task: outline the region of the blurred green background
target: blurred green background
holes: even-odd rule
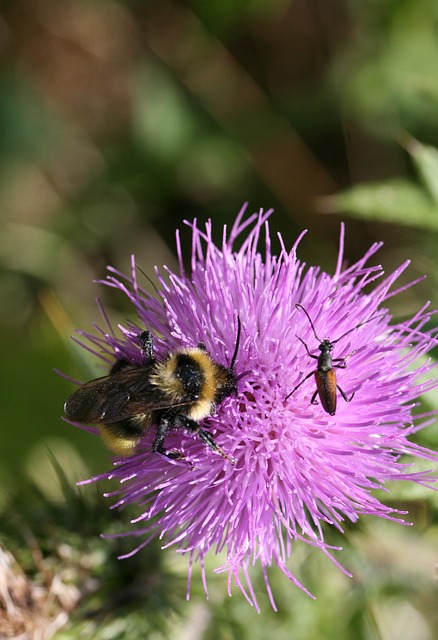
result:
[[[152,275],[154,264],[175,267],[174,230],[182,227],[183,245],[189,250],[190,238],[181,221],[214,219],[218,239],[224,222],[230,225],[244,201],[249,201],[249,212],[275,207],[270,229],[281,232],[288,247],[304,227],[310,231],[299,248],[300,259],[334,270],[341,219],[347,222],[346,258],[356,260],[377,239],[386,243],[379,257],[388,272],[409,257],[413,262],[406,281],[427,273],[428,279],[392,303],[396,317],[410,314],[429,298],[436,305],[438,190],[438,5],[435,0],[260,0],[220,1],[3,0],[0,11],[0,268],[0,346],[3,364],[1,380],[3,437],[0,461],[3,516],[21,507],[26,521],[26,486],[29,476],[51,505],[51,517],[61,526],[62,493],[49,455],[51,451],[71,483],[108,468],[108,455],[99,441],[61,421],[63,403],[73,386],[53,372],[54,367],[82,380],[100,374],[97,364],[69,340],[76,326],[87,330],[99,318],[94,299],[99,295],[115,322],[133,316],[122,297],[92,283],[103,276],[108,263],[128,273],[131,252],[145,273]],[[349,529],[346,542],[334,536],[333,544],[347,544],[347,550],[337,556],[355,574],[352,581],[311,550],[297,548],[291,566],[318,598],[313,603],[273,569],[270,574],[280,613],[271,613],[260,577],[260,619],[237,592],[229,601],[224,579],[213,578],[212,598],[205,602],[196,576],[192,602],[184,603],[186,562],[165,551],[158,573],[170,572],[164,590],[176,603],[170,604],[146,587],[138,596],[135,621],[126,613],[106,612],[100,625],[107,637],[240,638],[364,638],[432,640],[438,636],[436,564],[438,557],[437,499],[432,492],[402,488],[395,490],[394,504],[409,508],[415,526],[409,529],[365,519]],[[110,544],[97,538],[99,531],[109,531],[113,515],[94,495],[102,519],[93,535],[101,551]],[[422,444],[437,449],[436,426],[422,435]],[[166,602],[173,613],[144,628]],[[44,516],[27,517],[29,529],[39,532]],[[145,561],[134,560],[133,566],[145,571]]]

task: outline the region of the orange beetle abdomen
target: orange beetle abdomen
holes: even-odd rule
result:
[[[322,405],[325,411],[331,415],[336,415],[337,397],[336,390],[337,386],[336,381],[336,373],[334,369],[329,369],[331,370],[320,372],[322,371],[315,371],[315,378],[318,394]]]

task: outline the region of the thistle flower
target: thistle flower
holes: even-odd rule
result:
[[[239,378],[237,395],[226,398],[203,424],[235,464],[215,453],[192,434],[179,431],[168,437],[165,445],[183,454],[175,461],[150,451],[154,436],[153,428],[145,435],[135,455],[115,462],[112,470],[87,482],[114,477],[119,483],[114,507],[136,504],[139,510],[134,534],[143,538],[133,554],[158,535],[165,546],[189,555],[189,590],[193,561],[202,564],[207,553],[225,553],[226,562],[216,570],[227,572],[229,594],[234,580],[249,602],[258,608],[249,573],[250,565],[260,562],[271,602],[275,609],[266,570],[275,563],[293,583],[306,590],[286,566],[295,542],[307,543],[327,554],[337,565],[323,534],[328,524],[341,531],[344,520],[356,522],[362,513],[399,521],[401,513],[381,502],[373,490],[387,490],[388,481],[409,480],[429,487],[436,479],[428,471],[413,471],[401,458],[404,454],[437,462],[438,455],[407,439],[432,421],[429,415],[414,415],[418,396],[437,386],[432,364],[424,357],[437,341],[424,327],[432,315],[426,304],[409,320],[395,324],[384,302],[407,287],[393,290],[393,285],[409,264],[408,260],[385,279],[380,266],[366,266],[381,245],[376,242],[359,262],[343,268],[344,227],[334,276],[297,260],[296,250],[303,233],[289,251],[279,235],[280,255],[273,256],[268,221],[271,211],[244,218],[244,207],[229,232],[224,228],[221,246],[213,242],[211,221],[201,231],[196,222],[188,223],[192,234],[191,274],[185,272],[180,242],[177,234],[179,273],[155,271],[159,283],[156,297],[146,292],[138,282],[134,257],[130,277],[110,267],[105,284],[121,291],[130,299],[140,323],[120,327],[121,337],[117,337],[102,309],[105,326],[95,335],[79,332],[91,345],[87,347],[109,365],[122,358],[141,365],[138,335],[145,327],[156,335],[156,354],[159,359],[173,349],[203,342],[214,360],[228,367],[235,347],[237,316],[242,324],[242,336],[234,370]],[[333,358],[338,358],[337,381],[350,403],[339,396],[335,415],[326,412],[318,398],[311,404],[317,386],[312,375],[299,384],[315,367],[319,344],[315,334],[333,340]],[[259,253],[258,246],[264,237],[264,250]],[[237,239],[242,242],[239,250],[233,249]]]

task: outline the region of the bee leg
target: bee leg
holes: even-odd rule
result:
[[[154,361],[154,355],[153,334],[149,331],[143,331],[139,336],[140,346],[143,358],[145,364],[150,363]]]
[[[154,362],[153,337],[152,333],[149,331],[143,331],[139,336],[140,346],[144,362],[145,365]],[[135,365],[129,360],[123,358],[116,361],[112,366],[110,370],[110,375],[121,372],[123,370],[135,368]]]
[[[236,461],[232,457],[228,456],[225,452],[215,441],[212,434],[201,428],[199,423],[183,415],[178,415],[178,422],[183,428],[192,433],[197,433],[200,439],[214,451],[229,461],[234,465]]]
[[[160,453],[166,455],[166,451],[163,445],[165,437],[168,432],[172,427],[174,422],[169,416],[163,415],[160,420],[157,426],[157,432],[154,441],[152,445],[152,453]]]
[[[183,459],[186,457],[176,449],[168,451],[164,448],[164,439],[169,431],[176,426],[174,417],[163,415],[157,427],[157,432],[152,447],[152,453],[159,453],[173,460],[178,460]]]

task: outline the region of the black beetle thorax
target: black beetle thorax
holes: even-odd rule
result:
[[[318,358],[318,371],[328,371],[333,368],[333,364],[331,352],[333,348],[332,342],[331,344],[329,340],[325,340],[321,343],[320,348],[321,352]]]

